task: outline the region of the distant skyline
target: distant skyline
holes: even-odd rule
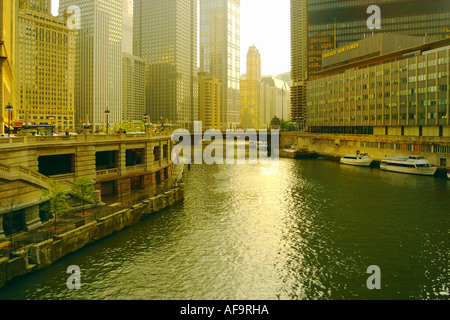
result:
[[[290,21],[290,0],[241,0],[241,73],[245,75],[246,65],[246,57],[249,47],[255,45],[261,53],[262,63],[262,75],[276,75],[291,71]],[[59,0],[51,0],[55,3]]]

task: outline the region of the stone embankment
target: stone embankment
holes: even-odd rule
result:
[[[60,235],[52,239],[40,243],[36,243],[22,248],[8,258],[0,259],[0,288],[12,280],[21,276],[46,268],[61,258],[101,239],[120,231],[137,223],[146,217],[159,212],[175,204],[184,200],[184,184],[180,184],[179,187],[163,194],[147,200],[128,209],[120,211],[116,213],[66,233]]]

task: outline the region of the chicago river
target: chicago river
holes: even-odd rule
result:
[[[50,267],[15,281],[0,290],[0,299],[133,299],[156,300],[241,300],[338,299],[449,299],[448,234],[450,198],[450,183],[444,178],[411,176],[386,172],[375,169],[350,167],[326,160],[299,160],[281,159],[278,174],[273,176],[263,176],[259,167],[251,165],[193,165],[188,173],[185,201],[145,220],[141,223],[98,242],[60,260]],[[68,277],[67,268],[74,265],[81,269],[81,290],[68,290],[66,283]],[[369,290],[367,286],[368,266],[379,266],[381,274],[381,290]]]

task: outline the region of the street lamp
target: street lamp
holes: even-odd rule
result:
[[[106,112],[105,113],[107,121],[107,134],[109,134],[109,116],[111,113],[109,109],[108,109],[104,111]]]
[[[9,112],[9,123],[8,127],[9,131],[9,137],[11,137],[11,117],[13,109],[14,108],[10,105],[12,104],[8,104],[5,108],[5,111]]]

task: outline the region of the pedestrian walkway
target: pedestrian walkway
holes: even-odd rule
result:
[[[105,202],[98,206],[86,206],[84,213],[82,207],[78,207],[69,213],[56,217],[56,224],[54,219],[45,222],[37,229],[30,231],[23,231],[12,236],[12,246],[9,235],[0,243],[0,258],[8,256],[10,252],[13,252],[25,246],[35,243],[46,241],[54,237],[85,225],[123,210],[128,209],[137,204],[151,197],[143,196],[142,192],[134,192],[128,197],[120,199],[122,197],[107,197],[101,200]],[[159,190],[158,194],[162,193]]]

